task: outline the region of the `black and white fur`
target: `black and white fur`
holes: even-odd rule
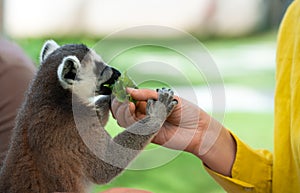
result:
[[[69,192],[86,193],[92,183],[103,184],[108,182],[120,173],[149,142],[159,129],[177,102],[173,98],[173,91],[164,89],[158,91],[158,101],[149,100],[146,108],[147,114],[145,118],[137,122],[112,139],[104,128],[108,120],[111,96],[111,90],[103,85],[108,84],[113,84],[120,75],[117,70],[107,65],[95,52],[84,45],[71,44],[60,46],[52,40],[45,43],[40,54],[41,65],[27,93],[25,101],[19,112],[14,130],[10,148],[0,172],[0,193],[40,193]]]

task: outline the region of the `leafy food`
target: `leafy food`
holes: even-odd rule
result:
[[[128,100],[135,103],[134,99],[126,92],[126,87],[137,88],[138,88],[136,84],[127,74],[127,72],[124,72],[112,86],[112,94],[116,97],[119,102],[124,102],[127,100]]]

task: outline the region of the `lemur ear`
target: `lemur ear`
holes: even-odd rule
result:
[[[57,70],[57,72],[58,78],[62,86],[66,89],[72,87],[72,86],[74,82],[78,71],[81,66],[81,64],[77,57],[75,56],[68,56],[64,58],[62,62],[59,66]]]
[[[40,63],[42,64],[49,55],[58,48],[61,47],[53,40],[49,40],[45,42],[41,50],[40,55]]]

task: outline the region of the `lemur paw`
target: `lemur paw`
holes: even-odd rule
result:
[[[163,88],[161,89],[157,89],[158,95],[158,100],[156,101],[152,99],[150,99],[147,101],[147,105],[146,110],[147,114],[151,116],[156,117],[160,119],[164,119],[170,114],[173,109],[178,103],[178,101],[172,96],[174,96],[174,92],[170,89]]]

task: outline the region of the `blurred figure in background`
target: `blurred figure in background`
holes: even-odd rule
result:
[[[12,131],[15,123],[15,119],[17,115],[18,110],[23,102],[25,92],[27,89],[30,82],[34,75],[36,70],[34,65],[32,61],[26,56],[19,46],[7,40],[0,36],[0,168],[8,148]]]

